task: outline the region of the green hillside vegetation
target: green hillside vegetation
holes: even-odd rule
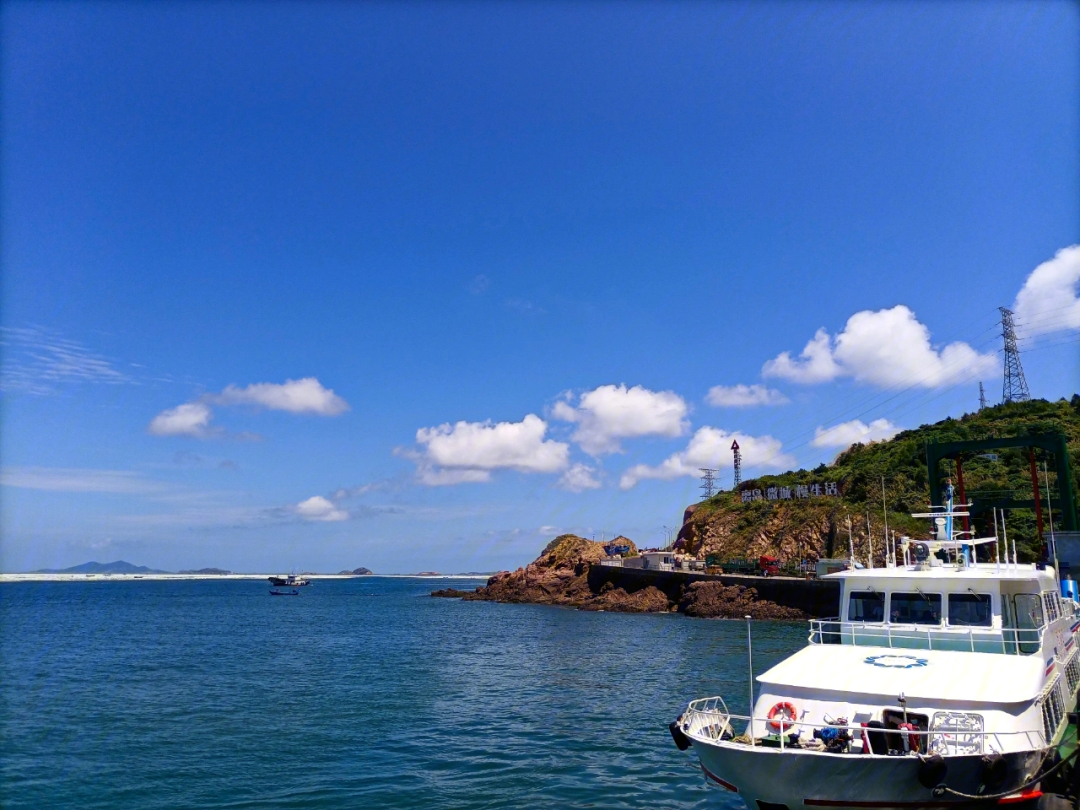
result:
[[[889,528],[899,536],[928,537],[930,524],[924,519],[912,519],[910,513],[927,511],[930,497],[924,444],[929,441],[944,442],[1065,433],[1071,462],[1074,497],[1080,503],[1077,481],[1080,464],[1080,394],[1070,400],[1008,403],[899,433],[890,440],[850,446],[828,465],[743,481],[738,492],[723,492],[693,507],[679,535],[681,547],[700,556],[713,553],[726,560],[772,554],[786,561],[848,555],[848,518],[857,555],[865,562],[869,551],[867,525],[868,517],[875,560],[884,559],[882,481],[884,475]],[[997,459],[977,456],[964,459],[965,494],[969,500],[1032,497],[1028,450],[1020,448],[991,451]],[[817,497],[806,500],[741,502],[741,491],[816,484],[837,483],[840,497]],[[1015,539],[1022,560],[1034,561],[1039,555],[1034,509],[1015,509],[1008,514],[1009,539]],[[1045,486],[1041,462],[1048,461],[1050,488],[1056,499],[1057,478],[1051,461],[1035,450],[1045,502]],[[989,514],[977,517],[977,535],[993,535]],[[956,475],[952,461],[942,464],[943,475]],[[1060,515],[1054,514],[1055,525],[1061,527]],[[1044,501],[1044,522],[1048,522]]]

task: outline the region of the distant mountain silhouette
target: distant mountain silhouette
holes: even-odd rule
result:
[[[184,575],[217,575],[221,576],[226,575],[230,575],[232,572],[228,570],[212,567],[193,570],[182,570],[177,573]]]
[[[32,573],[65,574],[111,573],[120,574],[137,574],[170,573],[165,571],[154,569],[144,566],[137,566],[121,560],[108,563],[100,563],[93,561],[64,569],[42,569]]]

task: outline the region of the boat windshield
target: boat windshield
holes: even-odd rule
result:
[[[863,591],[850,593],[848,612],[848,621],[869,622],[883,622],[885,611],[885,594],[872,591]]]
[[[992,625],[991,595],[987,594],[965,593],[951,593],[948,597],[948,621],[950,625],[959,626],[977,626],[988,627]]]
[[[936,593],[926,594],[919,592],[913,593],[891,593],[890,617],[891,623],[910,624],[940,624],[942,615],[941,604],[941,594]]]

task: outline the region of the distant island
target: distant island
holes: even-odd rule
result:
[[[440,572],[430,571],[423,571],[416,574],[416,576],[429,577],[434,577],[441,576]]]
[[[41,569],[31,573],[52,574],[162,574],[170,572],[150,568],[146,566],[139,566],[120,560],[108,563],[100,563],[92,561],[65,569]]]
[[[360,567],[352,570],[344,570],[338,573],[341,575],[349,576],[350,575],[361,576],[374,574],[371,570],[364,567]]]
[[[218,568],[211,567],[192,570],[182,570],[177,573],[184,575],[217,575],[222,576],[227,575],[231,575],[232,571]]]

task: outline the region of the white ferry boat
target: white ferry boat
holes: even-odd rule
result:
[[[940,525],[967,513],[951,511],[951,504],[940,516],[936,541],[902,540],[903,558],[882,569],[852,569],[828,576],[841,582],[841,615],[836,619],[810,621],[809,645],[756,678],[758,686],[751,716],[732,715],[721,696],[692,701],[670,728],[679,748],[693,747],[707,781],[738,794],[750,810],[794,810],[798,808],[934,808],[1034,800],[1041,794],[1037,780],[1057,761],[1065,733],[1076,734],[1068,714],[1075,711],[1080,672],[1080,613],[1074,599],[1065,599],[1053,565],[1015,563],[1015,548],[1002,554],[996,537],[960,542]],[[970,563],[972,545],[991,543],[994,562]],[[1065,589],[1075,594],[1075,582],[1065,581]]]

